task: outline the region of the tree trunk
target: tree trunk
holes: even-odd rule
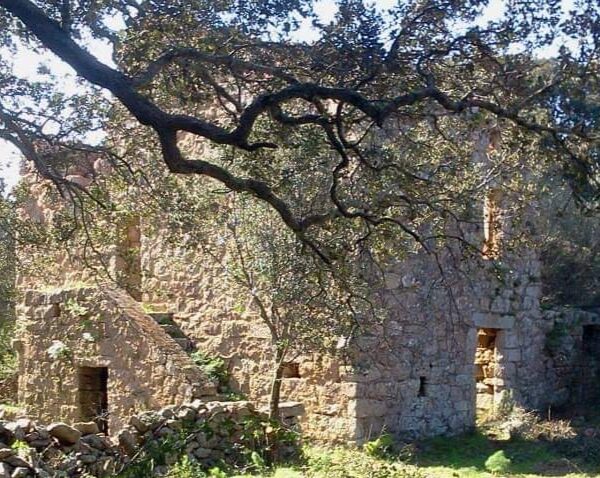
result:
[[[271,389],[269,407],[269,417],[274,420],[279,420],[279,408],[281,387],[283,371],[284,367],[283,362],[285,351],[283,347],[276,347],[275,362],[275,367]]]

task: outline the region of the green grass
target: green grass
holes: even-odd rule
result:
[[[438,437],[418,443],[410,459],[427,477],[438,478],[452,477],[461,478],[487,478],[495,476],[529,478],[540,478],[550,476],[560,476],[572,478],[600,477],[600,412],[593,411],[579,417],[579,424],[563,420],[546,421],[534,419],[523,430],[510,440],[508,436],[501,440],[496,438],[499,434],[495,424],[480,428],[475,432],[457,437]],[[501,451],[511,462],[502,472],[495,475],[486,466],[486,461],[493,455]]]
[[[479,431],[472,434],[454,438],[437,438],[422,444],[423,448],[414,459],[420,469],[429,477],[486,478],[496,476],[487,470],[485,464],[489,457],[502,450],[511,463],[507,471],[500,476],[508,477],[523,477],[566,476],[573,478],[596,477],[600,476],[600,465],[576,457],[570,458],[560,451],[560,446],[556,443],[518,439],[505,442],[494,442]]]
[[[582,416],[572,422],[558,420],[550,422],[535,419],[522,431],[511,438],[498,439],[498,429],[491,424],[472,433],[456,437],[438,437],[405,446],[397,446],[386,452],[372,454],[372,446],[362,449],[305,447],[302,459],[297,464],[282,466],[268,472],[249,474],[228,475],[237,478],[263,477],[278,478],[534,478],[557,476],[568,478],[600,478],[600,411]],[[199,478],[206,475],[174,475],[169,478]],[[500,461],[502,466],[493,466]]]

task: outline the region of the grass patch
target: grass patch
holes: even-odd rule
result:
[[[470,434],[450,438],[438,437],[418,443],[410,460],[430,477],[485,478],[496,476],[538,478],[549,476],[560,476],[572,478],[600,477],[600,420],[596,414],[578,418],[582,426],[572,426],[570,422],[565,420],[542,421],[530,414],[521,417],[521,426],[516,425],[509,437],[498,441],[498,423],[489,423]],[[501,455],[511,463],[505,463],[501,472],[491,473],[493,458]]]
[[[261,473],[230,475],[236,478],[262,477],[267,478],[507,478],[543,478],[557,476],[568,478],[600,478],[600,412],[594,412],[570,421],[564,420],[542,421],[530,414],[521,417],[525,422],[510,435],[498,433],[498,424],[490,423],[471,433],[455,437],[438,437],[405,446],[393,445],[387,441],[373,442],[362,449],[305,447],[302,460],[295,465],[286,464]],[[196,475],[191,478],[198,478],[208,475]]]

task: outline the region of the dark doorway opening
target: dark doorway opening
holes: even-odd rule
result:
[[[81,417],[83,421],[94,421],[98,426],[102,433],[108,434],[108,367],[79,367],[79,401]]]
[[[600,359],[600,325],[588,325],[583,327],[583,333],[582,342],[584,354],[585,354],[596,359]]]
[[[580,395],[579,399],[583,403],[595,400],[600,398],[600,325],[588,325],[583,327],[582,341],[581,372],[579,377],[580,383]]]

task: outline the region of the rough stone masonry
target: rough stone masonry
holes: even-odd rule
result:
[[[304,355],[289,364],[282,388],[283,400],[300,403],[306,412],[299,421],[303,432],[312,438],[331,442],[360,443],[386,431],[404,439],[443,434],[455,434],[473,427],[478,407],[488,410],[507,398],[526,408],[539,409],[586,397],[599,377],[598,354],[600,319],[595,313],[573,310],[544,311],[541,306],[541,264],[534,250],[508,254],[502,247],[502,236],[513,227],[503,213],[503,196],[496,184],[481,208],[481,221],[468,234],[483,243],[484,255],[454,268],[452,251],[438,259],[421,252],[390,259],[384,270],[384,281],[373,286],[372,299],[387,312],[383,321],[345,345],[344,359],[325,355]],[[215,388],[198,370],[183,349],[190,347],[225,360],[233,389],[262,407],[268,398],[273,366],[273,352],[268,331],[252,307],[238,308],[243,292],[225,279],[219,258],[165,242],[160,228],[139,218],[113,227],[122,234],[122,241],[106,251],[106,262],[126,277],[127,292],[90,287],[68,290],[68,284],[94,282],[77,250],[68,255],[57,251],[49,268],[38,267],[40,274],[18,277],[24,299],[19,309],[19,401],[35,419],[78,421],[98,415],[111,434],[129,414],[216,393]],[[22,214],[42,223],[62,207],[45,196],[40,185],[31,180],[32,198]],[[140,300],[147,310],[161,311],[170,321],[162,327],[140,307]],[[123,250],[134,251],[135,265],[123,260]],[[93,160],[77,174],[93,177]],[[26,260],[44,262],[33,250],[27,250]],[[178,336],[165,332],[165,326],[178,330]],[[56,293],[38,292],[55,287]],[[488,140],[482,136],[482,152]],[[441,277],[439,260],[445,273]]]

